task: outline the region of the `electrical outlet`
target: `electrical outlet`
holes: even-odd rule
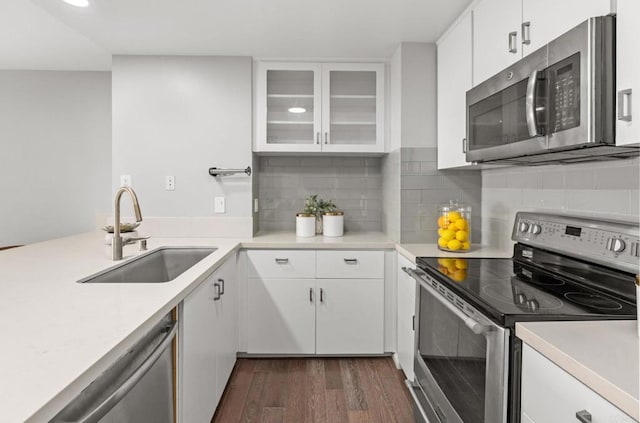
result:
[[[131,175],[120,175],[120,185],[123,186],[131,187]]]
[[[215,197],[214,200],[214,209],[215,213],[225,213],[225,197]]]
[[[175,189],[175,177],[173,176],[166,176],[165,179],[165,189],[169,191],[174,191]]]

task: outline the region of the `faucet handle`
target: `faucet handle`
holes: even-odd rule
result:
[[[144,236],[146,237],[130,237],[124,238],[123,236],[123,245],[127,245],[132,244],[138,241],[141,241],[146,240],[150,238],[149,236]]]

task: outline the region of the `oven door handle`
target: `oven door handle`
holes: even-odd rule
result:
[[[474,334],[484,334],[492,329],[490,326],[484,325],[466,314],[461,310],[444,298],[422,278],[422,276],[413,269],[404,267],[401,269],[411,276],[425,289],[429,292],[443,305],[450,311],[465,323],[465,324]]]

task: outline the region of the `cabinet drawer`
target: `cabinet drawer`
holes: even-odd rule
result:
[[[365,279],[384,278],[384,251],[356,251],[345,250],[341,251],[317,251],[317,278],[356,278]]]
[[[316,255],[315,251],[294,250],[251,250],[247,252],[249,266],[248,267],[248,277],[253,278],[315,278],[316,268]]]

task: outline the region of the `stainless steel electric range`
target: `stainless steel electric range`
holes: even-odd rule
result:
[[[414,391],[418,421],[433,423],[515,423],[520,421],[520,406],[521,342],[515,336],[515,323],[524,321],[636,319],[635,277],[640,273],[640,230],[637,223],[609,221],[559,215],[519,212],[516,217],[511,238],[516,242],[512,259],[480,258],[417,258],[417,269],[404,269],[417,281],[415,339],[416,350],[414,368],[416,379]]]

